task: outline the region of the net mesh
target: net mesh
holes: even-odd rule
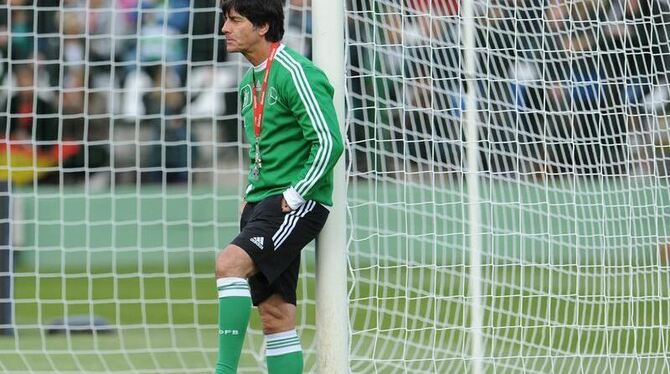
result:
[[[668,131],[667,127],[670,9],[665,1],[475,1],[476,103],[478,135],[482,246],[483,362],[485,372],[668,372],[667,356],[668,258]],[[347,13],[348,136],[350,140],[349,195],[351,290],[351,363],[354,372],[464,372],[472,367],[469,285],[470,225],[466,181],[464,47],[462,8],[467,2],[444,0],[384,1],[351,1]]]
[[[248,148],[239,127],[236,85],[249,65],[240,56],[227,55],[219,33],[221,18],[215,1],[14,0],[0,4],[0,137],[0,179],[8,181],[0,206],[5,213],[0,230],[0,333],[14,333],[0,339],[0,371],[16,373],[49,372],[210,373],[216,358],[217,305],[213,273],[213,257],[237,232],[239,203],[244,191]],[[481,212],[484,363],[485,372],[669,372],[668,343],[670,232],[668,77],[670,50],[670,8],[666,1],[609,0],[475,1],[476,94]],[[467,3],[453,0],[347,0],[346,6],[346,74],[347,198],[351,371],[361,373],[466,371],[470,369],[469,225],[465,150],[462,7]],[[315,371],[314,248],[304,251],[299,295],[298,322],[308,372]],[[287,45],[307,55],[311,55],[311,6],[308,0],[286,1]],[[254,312],[239,371],[256,372],[265,365],[260,321]]]
[[[237,84],[249,65],[241,57],[227,54],[219,31],[223,23],[215,0],[125,1],[97,0],[46,1],[15,0],[0,3],[0,102],[2,106],[0,122],[0,180],[8,182],[0,206],[11,199],[11,209],[3,215],[3,227],[0,278],[0,331],[8,336],[0,336],[0,371],[16,373],[49,372],[210,373],[216,361],[218,304],[213,273],[215,252],[225,246],[238,232],[239,206],[246,187],[247,145],[239,128]],[[299,318],[308,369],[314,367],[313,247],[306,249]],[[286,3],[286,44],[304,53],[309,54],[309,5],[304,1]],[[254,312],[239,372],[256,372],[265,365],[261,323]]]

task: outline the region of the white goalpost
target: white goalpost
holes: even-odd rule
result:
[[[669,1],[599,0],[537,1],[467,0],[285,0],[286,44],[315,60],[330,78],[347,149],[335,172],[334,206],[322,235],[303,251],[298,295],[297,326],[305,356],[305,373],[651,373],[670,372],[670,27]],[[216,361],[218,304],[214,287],[214,255],[238,232],[239,204],[246,185],[248,144],[240,129],[237,84],[250,65],[237,55],[227,55],[220,35],[221,17],[216,0],[97,0],[41,1],[19,0],[0,4],[0,178],[7,186],[0,249],[0,373],[210,373]],[[253,312],[238,372],[255,373],[265,370],[264,343],[259,317]]]
[[[341,182],[334,185],[333,200],[334,204],[325,227],[317,239],[316,262],[316,305],[317,365],[319,373],[349,373],[349,328],[347,290],[347,260],[346,255],[347,241],[346,210],[347,204],[345,162],[344,158],[339,161],[334,170],[334,180]],[[338,118],[343,134],[345,127],[345,108],[344,9],[344,1],[322,0],[315,0],[312,5],[312,20],[314,27],[312,34],[313,46],[313,62],[325,72],[334,88],[334,104],[338,114]]]
[[[470,258],[468,278],[469,287],[470,319],[470,331],[472,366],[470,371],[474,374],[483,374],[483,363],[482,326],[483,320],[481,254],[481,210],[479,190],[479,149],[478,145],[479,123],[477,116],[476,52],[475,33],[476,34],[474,0],[467,0],[462,2],[463,21],[462,21],[464,73],[465,80],[464,85],[467,91],[465,100],[464,115],[466,139],[467,169],[466,173],[468,196],[468,218],[470,239],[469,244]]]

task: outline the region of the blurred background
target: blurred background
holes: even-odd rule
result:
[[[668,129],[670,51],[670,8],[666,0],[573,0],[505,0],[475,1],[475,29],[477,104],[479,127],[480,169],[493,178],[520,178],[528,180],[583,177],[592,178],[640,175],[666,176],[669,172]],[[353,153],[352,170],[363,174],[381,165],[386,171],[407,170],[394,155],[403,154],[417,170],[439,170],[453,177],[462,175],[464,168],[464,55],[461,2],[457,0],[359,1],[349,1],[348,26],[350,107],[353,111],[348,133]],[[368,149],[380,146],[370,139],[382,141],[388,156],[374,161]]]
[[[219,31],[223,21],[216,0],[191,1],[187,0],[78,0],[50,1],[12,0],[0,5],[0,136],[15,152],[13,183],[65,184],[87,182],[93,187],[121,183],[205,183],[217,178],[212,165],[238,165],[242,141],[237,118],[237,83],[244,68],[239,56],[228,56]],[[309,3],[303,0],[292,0],[287,5],[287,44],[307,54],[310,48]],[[38,170],[24,169],[32,163]]]
[[[239,56],[227,56],[219,31],[222,21],[216,1],[160,0],[12,0],[0,6],[0,132],[3,145],[15,148],[13,184],[89,182],[91,186],[130,183],[223,183],[222,169],[244,166],[244,140],[238,129],[236,86],[247,65]],[[481,168],[493,174],[534,178],[576,176],[668,175],[668,70],[670,65],[669,8],[666,0],[557,1],[498,0],[487,3],[476,1],[477,83],[483,100],[479,101]],[[382,164],[394,170],[400,153],[418,167],[434,165],[455,176],[463,171],[463,49],[461,45],[459,2],[450,0],[410,0],[396,1],[351,0],[347,2],[349,108],[352,115],[347,129],[352,151],[349,163],[354,174],[371,170]],[[309,0],[286,1],[287,33],[284,42],[306,55],[311,54],[311,18]],[[388,155],[384,160],[370,160],[369,146],[376,136],[382,136]]]

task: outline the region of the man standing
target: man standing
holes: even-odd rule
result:
[[[216,273],[219,302],[219,355],[215,373],[234,373],[237,369],[252,304],[258,307],[266,340],[266,354],[269,373],[301,373],[303,368],[302,350],[295,326],[296,296],[301,250],[316,237],[324,225],[332,202],[333,177],[332,170],[344,148],[332,101],[333,89],[323,72],[306,59],[280,42],[284,32],[283,0],[223,0],[222,10],[225,21],[223,27],[228,52],[240,52],[253,65],[243,78],[240,87],[240,105],[246,136],[251,141],[248,186],[240,221],[241,233],[218,254],[216,261]]]

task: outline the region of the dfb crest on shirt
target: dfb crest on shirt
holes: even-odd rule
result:
[[[251,90],[251,86],[248,85],[243,87],[241,91],[242,105],[242,110],[246,109],[246,108],[252,104],[252,100],[251,94],[252,96]]]
[[[273,87],[270,87],[268,91],[268,96],[267,100],[268,102],[268,106],[270,106],[275,105],[278,100],[278,94],[277,90]]]

